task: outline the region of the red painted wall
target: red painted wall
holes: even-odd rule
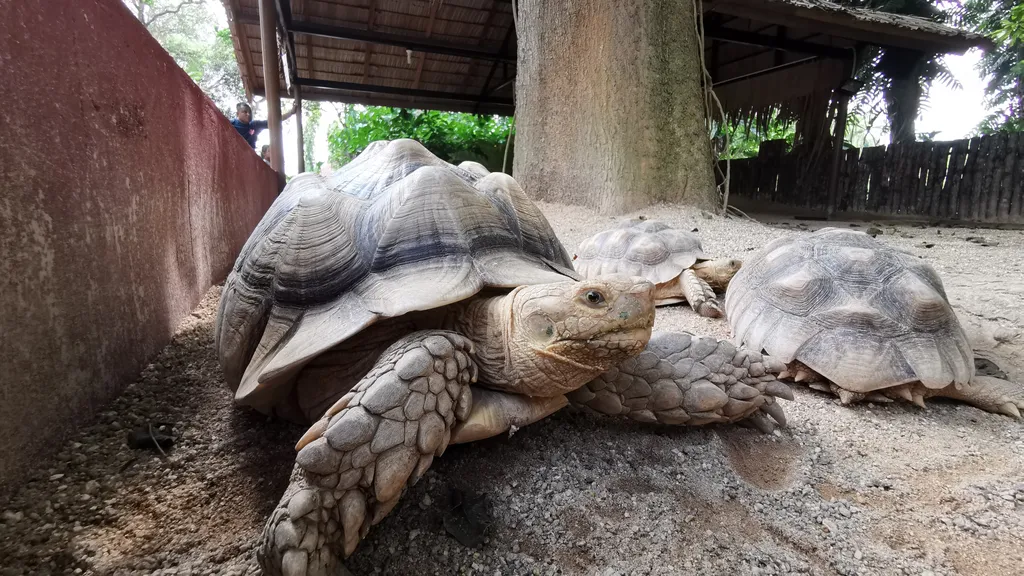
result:
[[[56,448],[67,433],[118,394],[168,341],[177,323],[196,305],[204,292],[225,277],[242,245],[278,192],[277,176],[235,132],[227,120],[118,0],[49,0],[45,2],[0,1],[0,483],[17,480],[25,463]]]

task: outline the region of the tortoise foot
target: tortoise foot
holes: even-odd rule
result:
[[[963,386],[958,390],[951,386],[936,392],[935,394],[959,400],[990,412],[1009,416],[1017,419],[1021,419],[1021,411],[1024,411],[1024,386],[1004,379],[987,376],[976,375],[969,383]]]
[[[406,487],[415,484],[450,443],[454,424],[465,420],[472,409],[471,382],[476,380],[477,367],[471,358],[473,343],[454,332],[426,331],[411,334],[386,349],[373,369],[352,390],[337,401],[320,420],[313,424],[297,445],[296,469],[289,489],[266,526],[258,557],[268,575],[309,575],[332,574],[342,559],[352,554],[363,537],[393,509]]]
[[[264,529],[261,541],[256,551],[257,559],[267,576],[335,576],[341,565],[338,546],[330,544],[339,539],[344,502],[337,501],[332,491],[310,486],[305,482],[301,469],[296,465],[291,486],[271,515]]]
[[[693,270],[688,269],[682,272],[679,278],[679,282],[684,296],[694,311],[701,316],[713,318],[721,318],[723,314],[721,305],[718,301],[714,291],[708,283],[696,275]]]

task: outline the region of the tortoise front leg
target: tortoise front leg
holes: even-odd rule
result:
[[[386,349],[373,369],[315,423],[297,444],[296,466],[288,489],[267,523],[256,555],[266,574],[276,576],[332,576],[343,558],[349,556],[369,530],[392,510],[407,485],[414,484],[427,470],[435,456],[439,456],[447,449],[455,423],[466,419],[472,407],[471,382],[476,380],[478,366],[471,360],[472,343],[457,333],[444,331],[425,331],[411,334]]]
[[[786,424],[785,414],[777,398],[793,399],[792,391],[774,376],[785,367],[757,353],[713,338],[673,332],[655,332],[643,353],[628,360],[568,395],[569,402],[574,405],[609,415],[623,415],[638,421],[691,426],[717,422],[728,423],[746,420],[762,431],[770,432],[774,427],[765,414],[782,426]]]
[[[700,315],[705,317],[718,318],[722,317],[722,310],[714,291],[706,281],[697,276],[693,270],[687,269],[681,273],[678,280],[683,294],[692,309]]]

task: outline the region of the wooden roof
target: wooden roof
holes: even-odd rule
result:
[[[279,16],[279,29],[284,31],[281,94],[290,93],[292,81],[300,86],[303,98],[376,105],[512,115],[516,52],[515,34],[510,0],[275,0]],[[264,86],[258,0],[223,0],[235,42],[236,55],[248,95],[264,95]]]
[[[292,83],[300,85],[304,98],[374,105],[512,115],[516,58],[516,39],[511,0],[275,0],[284,52],[281,82],[282,94],[292,94]],[[720,99],[727,110],[751,109],[784,102],[819,91],[831,91],[845,78],[855,48],[867,44],[940,53],[957,53],[988,43],[984,37],[922,19],[844,7],[825,0],[704,0],[705,60]],[[262,95],[264,91],[258,0],[224,0],[247,95]]]
[[[868,45],[915,50],[928,53],[961,53],[972,47],[990,45],[985,37],[923,19],[843,6],[824,0],[704,0],[705,64],[711,75],[715,92],[727,112],[743,114],[781,107],[798,116],[805,117],[811,107],[820,114],[825,112],[819,104],[852,73],[858,48]],[[810,100],[818,101],[817,107]]]

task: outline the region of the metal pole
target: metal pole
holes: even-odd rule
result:
[[[284,173],[284,162],[280,103],[279,72],[279,53],[276,34],[277,26],[277,17],[274,0],[259,0],[259,10],[265,91],[268,109],[268,122],[271,139],[270,155],[272,168],[280,173]]]
[[[301,94],[301,88],[297,85],[292,85],[295,92],[296,108],[295,116],[297,131],[298,169],[298,173],[306,172],[304,150],[303,121],[302,119],[303,111],[303,106]]]
[[[838,104],[835,129],[833,137],[833,146],[829,182],[827,208],[827,217],[831,218],[836,209],[837,192],[840,162],[842,158],[848,112],[848,103],[851,96],[844,90],[837,90]]]

